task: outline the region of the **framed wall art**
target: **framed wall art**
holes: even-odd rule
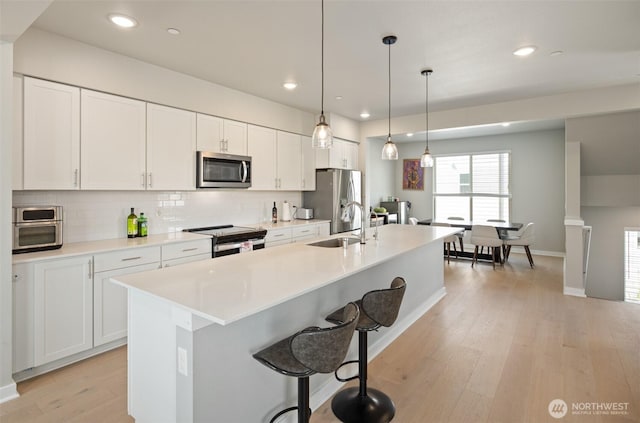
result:
[[[424,169],[420,165],[420,159],[404,159],[403,162],[402,189],[405,190],[424,190]]]

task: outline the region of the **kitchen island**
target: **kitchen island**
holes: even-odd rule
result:
[[[296,380],[273,372],[253,359],[253,353],[307,326],[327,326],[324,317],[335,309],[373,289],[388,288],[394,276],[403,276],[407,282],[407,289],[396,325],[370,334],[369,345],[371,359],[445,295],[443,275],[442,238],[456,231],[452,228],[402,225],[387,225],[380,228],[378,239],[373,238],[373,229],[367,230],[367,244],[354,243],[346,247],[329,248],[297,243],[115,278],[111,280],[127,288],[129,297],[128,402],[129,412],[138,422],[211,422],[238,423],[267,421],[278,410],[296,402]],[[342,386],[331,375],[319,374],[311,377],[311,407],[316,408]],[[349,358],[357,358],[357,337],[353,338]]]

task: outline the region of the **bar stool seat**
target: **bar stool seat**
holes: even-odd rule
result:
[[[353,303],[349,303],[344,307],[341,315],[342,323],[328,328],[308,327],[254,354],[254,358],[271,369],[284,375],[298,378],[298,405],[278,412],[269,422],[273,422],[280,416],[290,411],[298,410],[298,423],[308,423],[311,415],[309,407],[309,376],[318,373],[330,373],[336,370],[347,354],[351,340],[360,316],[359,307]]]
[[[392,420],[395,414],[395,406],[390,398],[384,392],[371,388],[367,388],[367,332],[378,329],[382,326],[388,327],[392,325],[397,318],[406,287],[405,279],[397,277],[391,282],[391,288],[367,292],[356,304],[360,307],[361,312],[355,329],[359,332],[359,343],[358,360],[346,361],[335,370],[335,378],[343,382],[358,378],[360,386],[347,388],[336,394],[332,400],[332,410],[337,418],[346,423],[356,422],[379,423],[386,423]],[[338,369],[344,365],[357,362],[359,371],[358,375],[346,379],[340,378],[337,374]],[[340,309],[327,316],[326,320],[333,323],[340,324],[344,322],[341,318],[344,312]]]

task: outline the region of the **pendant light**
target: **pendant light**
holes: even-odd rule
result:
[[[322,25],[321,34],[321,112],[318,123],[315,128],[312,137],[312,148],[327,149],[332,147],[333,141],[332,131],[330,127],[326,122],[324,114],[324,0],[321,0],[321,27]]]
[[[433,167],[434,162],[433,158],[430,154],[428,144],[428,132],[429,128],[428,121],[428,83],[429,75],[434,72],[431,68],[421,70],[421,74],[425,76],[426,84],[425,99],[426,97],[425,103],[426,107],[425,111],[426,131],[426,147],[424,152],[420,160],[420,164],[422,168],[429,167]]]
[[[388,136],[387,140],[383,147],[381,156],[383,160],[398,160],[398,151],[396,146],[393,142],[391,138],[391,131],[390,127],[391,121],[391,56],[390,58],[391,50],[391,45],[397,41],[397,37],[392,35],[386,36],[382,39],[384,44],[389,46],[389,61],[388,65],[389,71],[389,76],[388,87],[389,91],[388,118],[388,123],[389,127]]]

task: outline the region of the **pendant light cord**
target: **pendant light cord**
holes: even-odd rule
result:
[[[425,75],[426,79],[426,98],[425,102],[426,106],[426,146],[427,152],[428,150],[428,133],[429,125],[428,104],[428,87],[429,71],[427,71]]]
[[[391,60],[390,56],[391,52],[391,42],[387,45],[389,46],[388,59],[388,140],[392,139],[391,138],[390,128],[391,110]]]
[[[321,3],[321,61],[321,115],[324,115],[324,57],[324,0],[322,0]]]

